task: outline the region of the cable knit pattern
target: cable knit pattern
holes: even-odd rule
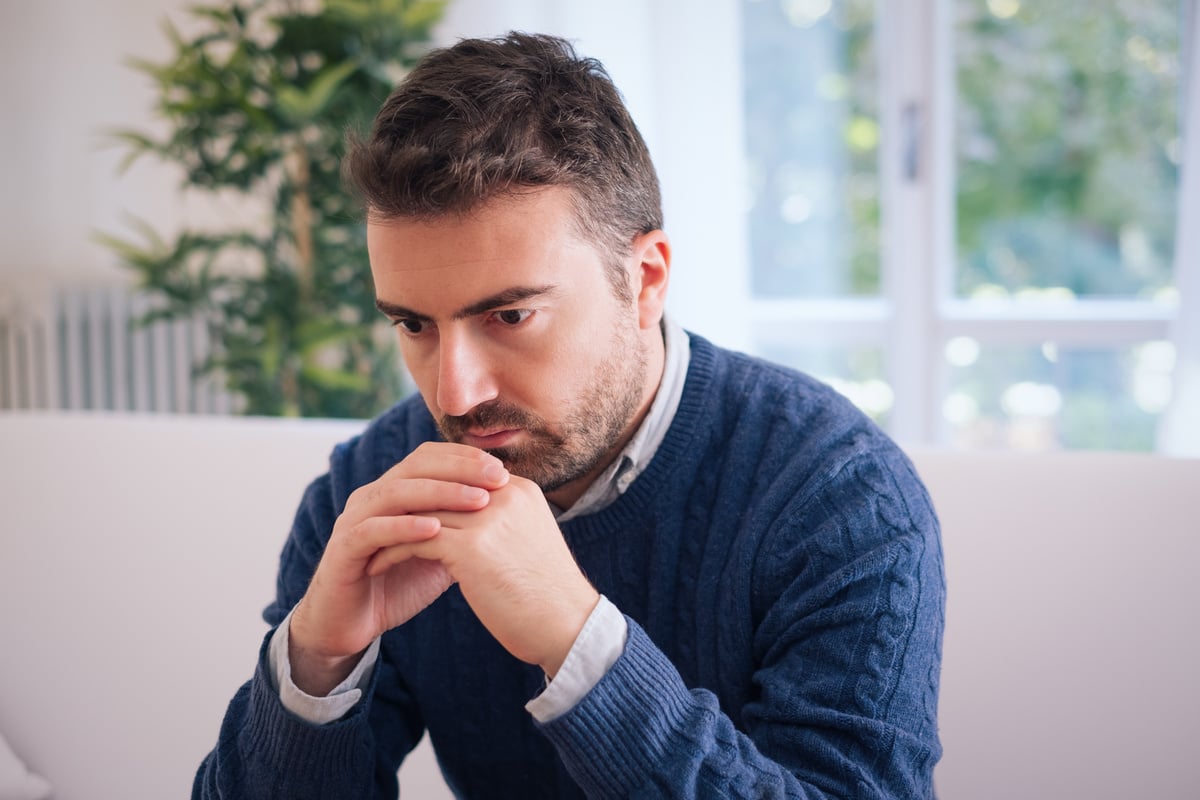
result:
[[[798,373],[720,349],[693,335],[688,378],[676,417],[649,466],[614,505],[563,524],[563,532],[584,573],[630,620],[627,647],[612,669],[574,709],[541,726],[522,707],[543,686],[541,672],[512,658],[487,634],[455,587],[407,624],[384,635],[379,663],[364,701],[336,724],[310,727],[287,714],[270,688],[263,664],[230,704],[218,744],[197,775],[195,796],[209,798],[395,798],[397,766],[427,728],[450,787],[462,798],[932,798],[932,769],[940,755],[936,715],[945,590],[938,525],[928,497],[907,458],[874,425],[831,389]],[[418,397],[399,404],[332,455],[330,472],[308,487],[281,559],[277,598],[264,613],[276,625],[305,590],[339,511],[353,488],[373,479],[437,432]]]

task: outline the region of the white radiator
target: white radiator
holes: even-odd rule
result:
[[[69,288],[19,292],[0,287],[0,409],[127,411],[188,414],[231,414],[236,404],[212,377],[194,378],[193,369],[209,350],[208,334],[200,321],[158,322],[146,327],[137,322],[150,306],[146,298],[123,287]]]

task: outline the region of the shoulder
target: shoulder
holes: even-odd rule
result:
[[[866,594],[870,585],[893,587],[892,598],[924,588],[931,610],[944,590],[939,523],[930,496],[907,454],[882,429],[834,389],[808,375],[766,361],[701,343],[699,353],[713,362],[713,417],[720,420],[708,456],[717,475],[717,494],[740,498],[739,530],[752,570],[756,612],[760,618],[782,598],[801,607],[820,607],[826,592],[845,592],[858,581]]]
[[[717,423],[715,434],[721,437],[725,446],[732,449],[745,448],[776,453],[820,467],[822,472],[838,471],[847,460],[872,459],[902,463],[907,461],[899,447],[876,424],[844,396],[812,375],[756,357],[720,348],[698,336],[692,336],[693,366],[704,382],[705,414]]]
[[[850,401],[826,384],[803,372],[751,355],[718,347],[702,337],[692,334],[692,359],[689,368],[689,379],[708,384],[707,395],[725,411],[737,415],[754,415],[760,422],[777,419],[793,428],[802,427],[809,433],[818,433],[828,428],[869,427],[873,424]]]
[[[879,426],[833,388],[807,374],[752,356],[718,348],[699,337],[693,337],[693,355],[699,369],[710,374],[705,413],[712,426],[710,436],[715,463],[726,463],[754,477],[747,500],[776,525],[788,519],[803,520],[807,528],[827,514],[840,518],[857,518],[859,524],[875,527],[886,520],[886,527],[936,531],[936,521],[928,495],[908,456]]]

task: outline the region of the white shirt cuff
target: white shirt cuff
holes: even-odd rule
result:
[[[600,600],[589,616],[557,674],[541,694],[528,702],[524,708],[539,722],[546,723],[569,711],[600,681],[624,651],[628,630],[624,615],[602,594]]]
[[[364,690],[369,683],[379,653],[380,641],[378,637],[372,642],[352,672],[325,697],[315,697],[302,691],[292,681],[288,648],[290,622],[293,611],[288,614],[275,631],[268,648],[268,663],[274,683],[282,704],[289,712],[312,724],[326,724],[340,719],[360,701]]]

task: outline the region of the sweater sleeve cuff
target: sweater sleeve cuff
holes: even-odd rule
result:
[[[268,658],[269,636],[261,648],[255,678],[250,682],[247,712],[236,734],[239,752],[254,755],[243,765],[249,774],[243,776],[251,785],[256,780],[284,781],[288,786],[331,787],[360,775],[370,775],[372,759],[368,720],[369,701],[358,704],[338,721],[323,725],[312,724],[289,712],[271,686]],[[366,692],[369,697],[374,685],[367,685]]]
[[[543,692],[526,704],[526,708],[537,722],[549,722],[570,710],[599,682],[617,660],[624,649],[627,633],[627,625],[624,615],[602,594],[598,603],[589,616],[557,674]]]
[[[693,698],[674,666],[635,622],[627,619],[628,636],[624,652],[587,696],[565,714],[538,727],[554,745],[568,770],[589,796],[626,796],[651,775],[667,756],[671,741],[686,725],[689,715],[695,710]]]

